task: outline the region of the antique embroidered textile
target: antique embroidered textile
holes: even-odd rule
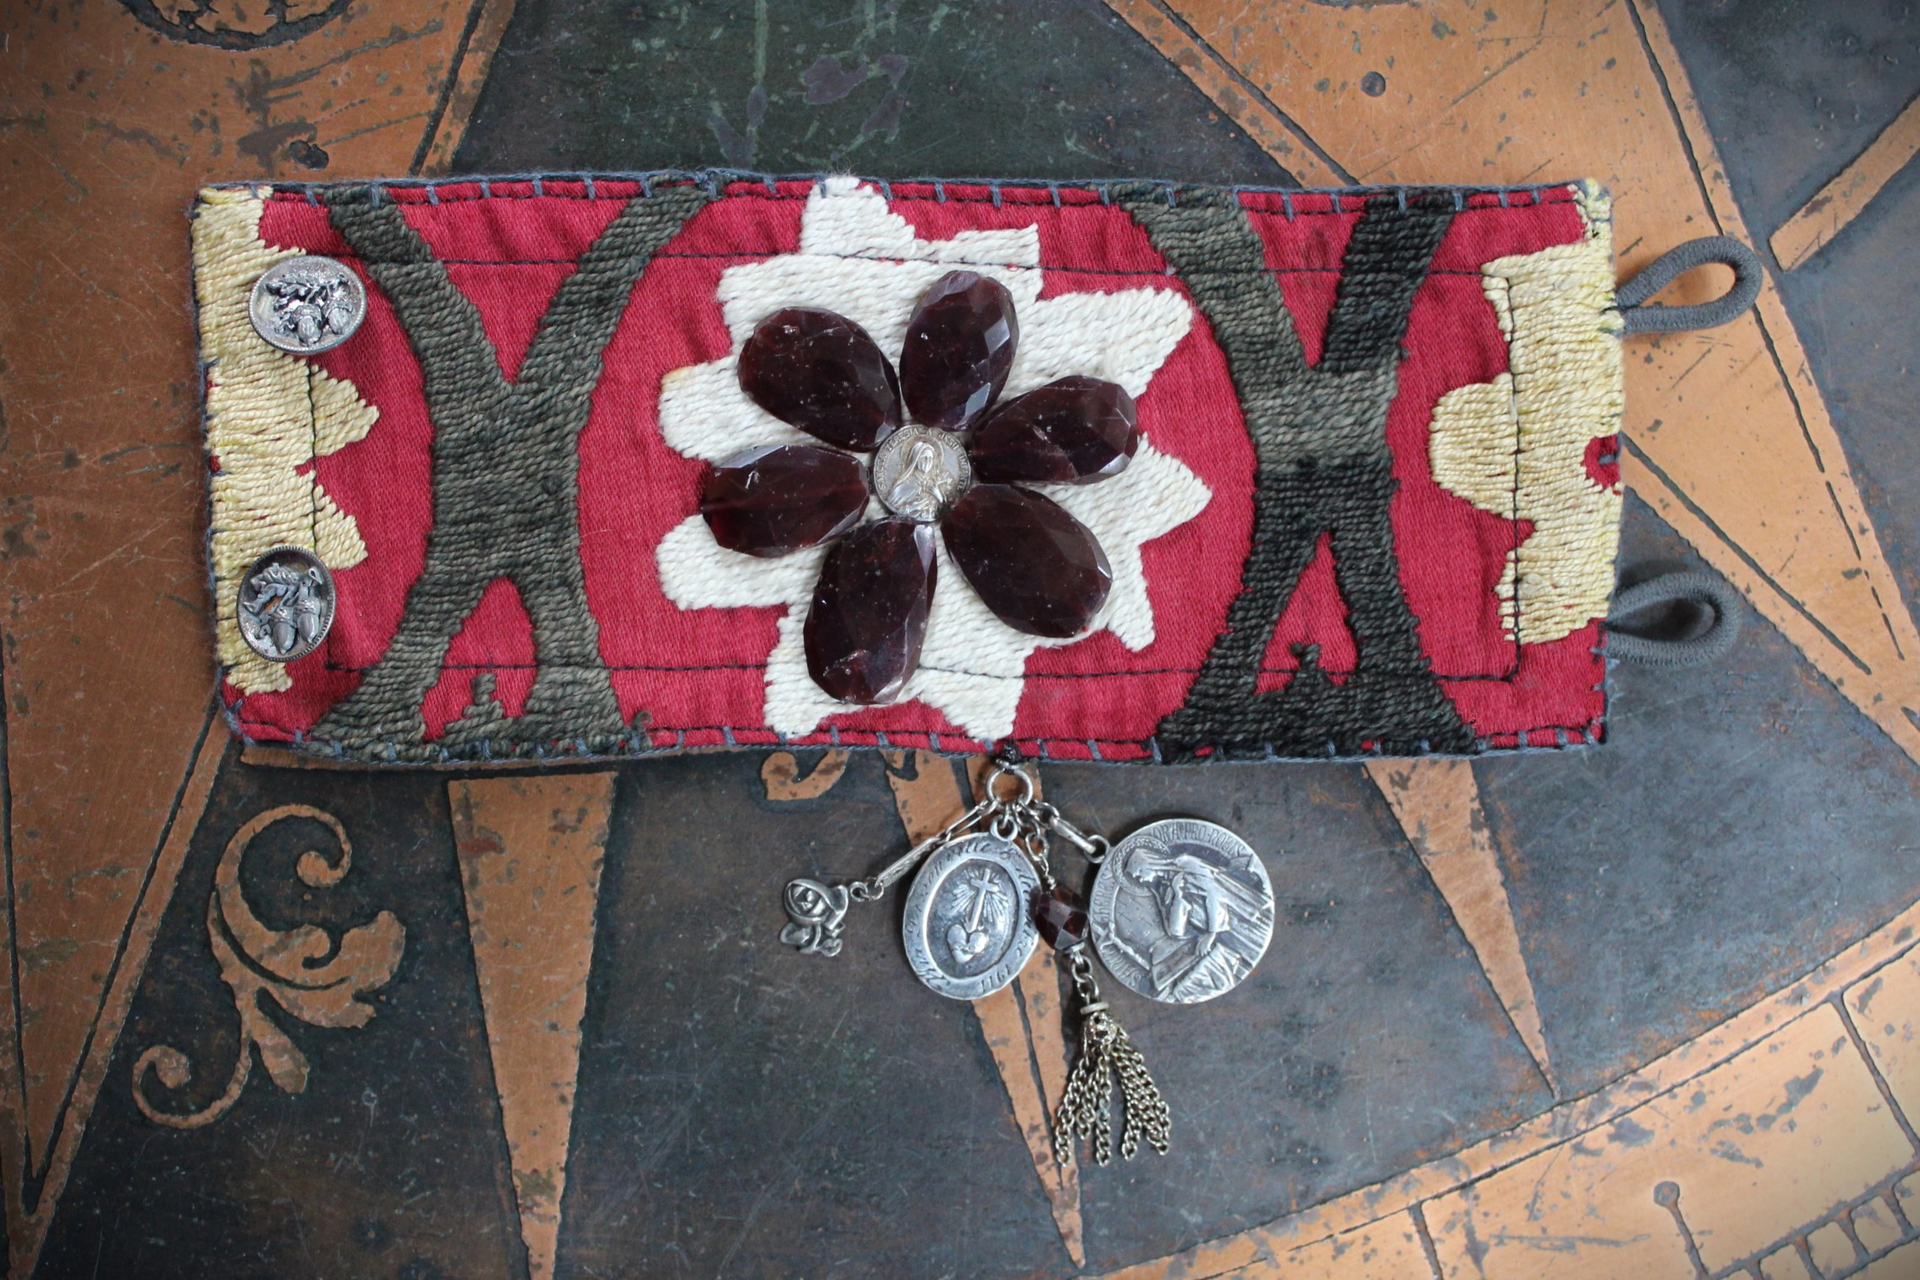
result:
[[[371,763],[600,755],[784,743],[979,751],[1009,741],[1033,757],[1116,761],[1466,753],[1600,742],[1606,713],[1604,638],[1619,519],[1620,338],[1606,195],[1585,183],[1507,189],[1237,190],[1132,182],[1074,186],[676,175],[213,188],[201,194],[193,228],[212,491],[210,550],[224,704],[244,739]],[[958,268],[999,280],[1016,302],[1020,337],[1004,399],[1072,375],[1117,382],[1136,401],[1140,447],[1125,469],[1101,484],[1033,486],[1092,530],[1112,567],[1112,590],[1088,630],[1063,640],[1015,631],[984,606],[942,548],[919,668],[888,706],[839,704],[808,677],[800,635],[826,546],[766,560],[720,547],[699,512],[702,475],[740,450],[809,440],[743,394],[736,364],[757,323],[784,307],[818,308],[855,320],[897,364],[910,311],[931,282]],[[250,327],[247,292],[266,266],[304,252],[347,263],[366,283],[367,318],[347,342],[309,357],[274,349]],[[239,578],[270,547],[311,549],[334,574],[337,614],[317,651],[284,665],[259,658],[238,634]]]

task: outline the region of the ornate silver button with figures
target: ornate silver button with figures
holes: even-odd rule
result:
[[[889,511],[921,523],[937,521],[955,501],[973,485],[972,466],[959,437],[953,432],[909,425],[892,433],[880,446],[872,461],[872,489]]]
[[[1164,1002],[1197,1003],[1224,994],[1250,973],[1269,946],[1275,919],[1275,902],[1268,874],[1254,850],[1225,827],[1195,819],[1171,819],[1147,825],[1119,842],[1104,861],[1088,906],[1090,933],[1102,962],[1122,983],[1139,994]]]
[[[258,558],[241,581],[236,602],[238,626],[243,639],[260,656],[274,662],[290,662],[312,653],[322,643],[334,619],[335,592],[332,574],[312,552],[296,547],[277,547]]]
[[[296,354],[314,354],[331,349],[349,339],[364,320],[368,301],[359,277],[344,264],[328,257],[304,254],[282,260],[265,271],[254,284],[249,301],[249,316],[258,334],[275,347]]]
[[[1030,906],[1040,883],[1030,860],[1011,842],[983,832],[954,840],[931,855],[917,875],[906,902],[903,938],[910,967],[934,992],[956,999],[975,999],[1002,988],[1020,972],[1035,948],[1038,935]]]

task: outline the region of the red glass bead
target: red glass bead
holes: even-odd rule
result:
[[[1089,484],[1116,475],[1128,465],[1138,446],[1137,412],[1132,398],[1119,384],[1077,375],[1055,381],[994,408],[978,428],[968,451],[979,481]]]
[[[937,573],[933,527],[902,518],[880,520],[856,530],[828,550],[803,631],[808,670],[815,682],[832,697],[849,703],[878,704],[897,698],[918,664]]]
[[[953,271],[940,278],[922,295],[910,320],[900,362],[900,380],[911,415],[922,424],[957,431],[966,429],[989,407],[1005,385],[1013,360],[1019,332],[1012,295],[1000,282],[972,271]]]
[[[859,519],[867,504],[867,487],[857,458],[813,446],[781,446],[749,449],[708,470],[703,480],[699,507],[719,545],[752,556],[775,557],[815,545],[842,534]]]
[[[797,308],[779,311],[762,320],[744,346],[738,362],[738,381],[749,398],[775,417],[827,443],[856,451],[869,451],[901,423],[900,390],[894,370],[870,336],[855,322],[827,311]]]
[[[972,487],[949,511],[941,525],[947,548],[965,578],[995,616],[1015,630],[1051,638],[1068,638],[1084,630],[1104,604],[1111,586],[1111,567],[1092,532],[1057,503],[1042,495],[1010,486],[985,484]]]
[[[1036,926],[1042,938],[1057,951],[1085,941],[1089,927],[1085,904],[1079,897],[1063,887],[1057,886],[1050,892],[1043,889],[1036,893],[1033,906]]]

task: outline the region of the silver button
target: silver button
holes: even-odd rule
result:
[[[260,276],[251,290],[249,309],[251,321],[259,335],[275,347],[294,354],[315,354],[336,347],[352,336],[365,318],[367,301],[364,287],[356,274],[342,262],[323,256],[302,255],[279,261]]]
[[[237,619],[242,637],[258,655],[272,662],[290,662],[312,653],[325,639],[335,614],[335,586],[330,570],[308,550],[287,546],[274,548],[256,560],[242,580],[237,595]]]

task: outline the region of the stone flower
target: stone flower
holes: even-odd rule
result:
[[[663,590],[681,608],[787,606],[766,672],[766,724],[785,735],[803,735],[856,702],[923,700],[982,741],[1010,735],[1030,653],[1108,628],[1130,649],[1151,644],[1155,628],[1139,547],[1199,514],[1211,496],[1197,476],[1138,432],[1131,403],[1191,326],[1191,304],[1169,287],[1070,293],[1042,300],[1038,229],[961,231],[948,240],[922,241],[877,192],[850,179],[827,179],[808,197],[798,252],[728,269],[718,292],[735,345],[725,358],[671,371],[662,386],[660,425],[670,447],[717,465],[704,483],[702,509],[667,534],[656,553]]]

